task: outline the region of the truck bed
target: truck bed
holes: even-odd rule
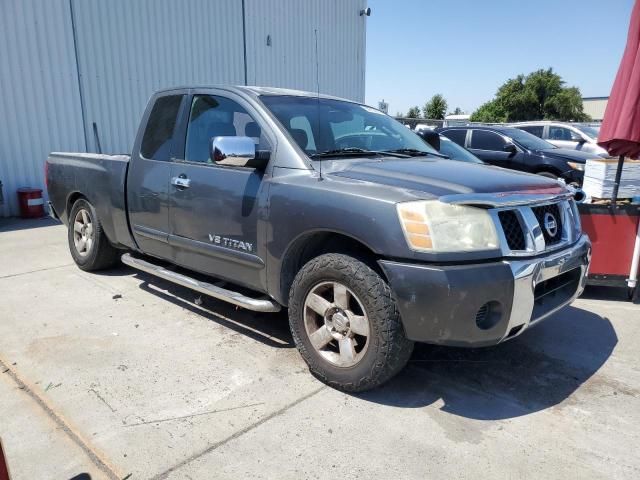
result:
[[[105,233],[112,244],[119,247],[130,248],[134,246],[127,222],[126,197],[126,179],[130,156],[87,153],[52,152],[47,159],[47,187],[53,212],[63,223],[68,224],[68,216],[74,202],[81,196],[86,197],[95,207]]]

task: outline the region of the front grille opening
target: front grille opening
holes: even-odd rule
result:
[[[482,330],[487,330],[494,327],[499,322],[502,317],[502,307],[500,303],[496,301],[490,301],[481,306],[476,313],[476,325]]]
[[[558,204],[551,204],[531,208],[540,226],[547,246],[554,245],[560,242],[562,238],[563,226],[561,212]],[[555,228],[549,228],[551,225],[548,220],[555,222]]]
[[[525,242],[525,235],[517,214],[514,210],[503,210],[498,212],[498,216],[507,242],[508,247],[512,250],[525,250],[526,245]]]
[[[537,284],[534,290],[534,307],[532,317],[533,321],[570,300],[578,289],[581,276],[581,268],[577,268]]]

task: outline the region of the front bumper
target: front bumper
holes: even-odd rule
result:
[[[573,245],[563,250],[532,258],[506,259],[498,262],[455,266],[412,264],[381,260],[380,264],[388,279],[395,296],[407,338],[415,341],[456,346],[481,346],[492,345],[516,336],[530,326],[566,306],[581,294],[585,286],[591,255],[591,243],[586,235],[582,235]]]

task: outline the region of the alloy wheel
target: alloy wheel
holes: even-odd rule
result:
[[[369,320],[360,300],[351,290],[341,283],[333,281],[320,283],[311,289],[307,295],[304,306],[304,321],[306,332],[312,345],[322,358],[334,366],[346,368],[355,366],[365,354],[369,344],[370,328]]]

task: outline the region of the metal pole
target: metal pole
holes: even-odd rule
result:
[[[620,155],[617,168],[614,185],[612,195],[612,206],[615,207],[617,202],[619,187],[621,179],[621,175],[624,162],[624,156]]]

